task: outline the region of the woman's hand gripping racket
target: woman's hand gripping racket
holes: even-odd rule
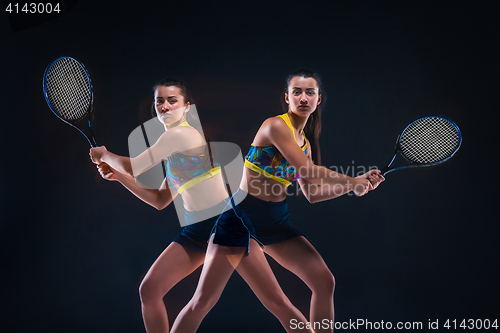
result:
[[[420,167],[436,165],[444,162],[451,158],[459,149],[462,141],[462,135],[457,125],[452,121],[444,117],[438,116],[427,116],[415,120],[406,126],[398,137],[396,143],[394,155],[388,165],[381,170],[383,176],[393,171],[411,167]],[[407,161],[397,167],[392,165],[398,153]]]
[[[81,133],[85,136],[91,147],[97,146],[94,136],[93,129],[93,95],[91,79],[83,64],[72,58],[68,57],[61,57],[52,62],[46,69],[43,80],[43,89],[46,100],[49,107],[56,116],[66,123],[77,129]],[[78,124],[84,125],[85,130],[81,128]]]

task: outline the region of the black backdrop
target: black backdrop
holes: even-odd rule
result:
[[[165,76],[179,77],[191,85],[204,128],[215,141],[237,142],[245,153],[261,121],[280,112],[284,77],[295,68],[310,67],[321,73],[327,95],[321,140],[324,165],[334,167],[383,166],[391,155],[396,136],[404,125],[420,115],[441,114],[456,121],[464,135],[462,148],[450,162],[434,168],[402,171],[390,174],[378,190],[362,198],[349,196],[313,205],[299,197],[289,197],[293,222],[320,252],[336,277],[335,305],[337,322],[362,319],[374,322],[422,322],[426,329],[429,321],[452,319],[499,319],[498,220],[492,209],[498,198],[494,118],[499,109],[500,80],[498,12],[493,2],[462,4],[457,2],[341,3],[321,1],[251,2],[194,1],[129,2],[107,6],[98,1],[66,2],[67,13],[37,26],[33,15],[0,13],[2,144],[0,222],[1,297],[0,324],[8,332],[143,332],[137,286],[150,265],[180,230],[173,206],[158,212],[134,198],[118,184],[100,180],[88,158],[88,145],[82,136],[52,115],[44,101],[41,84],[43,72],[50,60],[66,55],[75,57],[89,67],[94,81],[97,140],[113,152],[128,155],[127,137],[134,128],[151,117],[152,85]],[[240,277],[234,274],[221,298],[201,325],[199,332],[282,332],[279,322],[264,309]],[[299,279],[270,261],[284,290],[298,308],[308,313],[310,292]],[[191,297],[197,280],[196,273],[178,285],[164,300],[173,317]]]

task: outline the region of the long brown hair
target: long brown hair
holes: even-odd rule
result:
[[[312,149],[313,153],[313,162],[317,165],[321,165],[321,153],[320,149],[319,138],[321,131],[322,126],[321,117],[321,112],[322,110],[321,105],[318,105],[315,111],[310,115],[308,120],[305,126],[304,131],[311,144]],[[295,77],[314,78],[318,86],[318,93],[321,94],[323,92],[321,80],[319,76],[315,71],[308,69],[298,69],[291,73],[287,78],[286,82],[285,93],[288,93],[288,88],[290,84],[291,79]],[[288,106],[282,98],[282,104],[285,111],[288,111]]]

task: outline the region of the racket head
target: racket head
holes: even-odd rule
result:
[[[461,131],[455,123],[446,117],[434,115],[419,118],[413,121],[406,126],[397,138],[394,155],[386,167],[382,168],[381,171],[384,176],[393,171],[413,167],[422,167],[440,164],[448,160],[457,152],[461,145],[462,139]],[[399,153],[408,163],[398,166],[391,166]]]
[[[436,165],[444,162],[451,158],[460,148],[462,140],[462,135],[460,130],[456,124],[448,118],[435,115],[418,118],[405,127],[399,136],[398,141],[399,150],[404,158],[411,163],[426,166]]]
[[[48,105],[52,112],[59,118],[65,122],[73,125],[81,119],[88,115],[91,121],[92,113],[93,93],[91,80],[89,75],[83,64],[70,57],[60,57],[49,64],[45,71],[43,79],[43,89],[45,98]]]

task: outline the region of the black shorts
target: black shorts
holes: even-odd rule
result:
[[[292,238],[304,235],[291,225],[291,222],[289,218],[290,214],[288,210],[288,206],[286,200],[278,202],[265,201],[248,194],[245,199],[239,205],[251,221],[255,229],[258,240],[260,241],[265,245],[275,244]]]
[[[305,236],[292,226],[289,217],[289,213],[287,204],[285,200],[278,202],[264,201],[239,190],[233,195],[234,201],[238,202],[240,197],[245,196],[243,200],[234,209],[224,212],[219,218],[214,227],[213,233],[215,231],[214,243],[229,246],[246,246],[248,251],[250,237],[253,238],[262,245],[268,245],[278,243],[296,237]]]
[[[251,237],[259,243],[252,222],[248,217],[243,209],[241,209],[241,203],[237,205],[234,205],[234,200],[227,204],[230,205],[231,208],[220,215],[213,228],[212,233],[215,233],[213,242],[215,244],[234,247],[245,247],[248,254]],[[238,195],[238,191],[235,195]]]
[[[305,236],[291,225],[288,208],[286,200],[278,202],[264,201],[239,190],[233,195],[234,201],[238,202],[242,195],[246,197],[234,209],[230,209],[223,213],[210,219],[187,226],[183,230],[174,240],[180,244],[201,252],[206,252],[207,244],[210,237],[211,233],[215,233],[214,244],[229,246],[246,247],[248,252],[250,238],[253,238],[262,245],[268,245],[278,243],[296,237]]]
[[[182,232],[172,241],[197,251],[205,253],[207,249],[209,239],[213,228],[222,211],[223,211],[226,206],[226,202],[230,200],[226,198],[226,201],[222,202],[214,207],[201,211],[189,211],[185,210],[184,217],[185,223],[188,225],[182,229]],[[200,221],[204,216],[212,216],[211,218]]]

